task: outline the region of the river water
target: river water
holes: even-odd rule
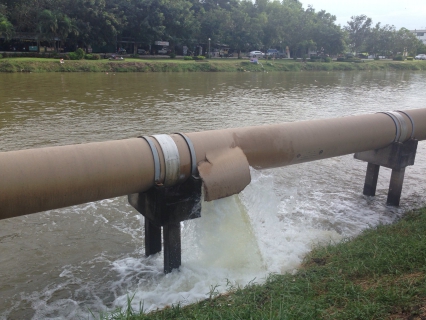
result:
[[[125,305],[128,297],[133,297],[132,304],[136,310],[142,305],[146,312],[177,303],[187,304],[207,297],[213,292],[222,292],[233,286],[242,286],[252,281],[262,282],[269,273],[295,272],[304,255],[319,243],[336,242],[356,235],[366,228],[394,221],[406,210],[426,205],[426,144],[420,141],[415,165],[407,168],[400,208],[385,206],[390,170],[381,168],[376,197],[364,197],[362,191],[366,164],[353,159],[351,155],[281,168],[261,171],[252,170],[252,183],[239,195],[208,203],[203,203],[202,218],[182,223],[182,268],[167,275],[162,274],[163,262],[161,253],[150,257],[144,257],[144,237],[141,216],[127,204],[126,196],[0,221],[0,319],[58,319],[91,318],[91,311],[95,314]],[[364,72],[239,73],[149,74],[0,74],[0,151],[128,138],[146,134],[185,132],[372,113],[380,111],[426,108],[426,72]]]

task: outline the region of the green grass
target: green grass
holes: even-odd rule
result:
[[[310,319],[426,319],[426,208],[408,213],[403,219],[393,225],[381,226],[364,232],[358,237],[344,241],[336,245],[321,246],[312,251],[305,259],[297,274],[270,275],[264,284],[251,284],[244,288],[229,287],[229,293],[215,297],[214,287],[210,299],[184,307],[177,305],[145,315],[134,311],[129,307],[100,317],[112,319]]]
[[[145,58],[127,58],[122,61],[111,61],[107,59],[95,60],[66,60],[64,64],[59,63],[59,59],[47,58],[4,58],[0,60],[0,72],[274,72],[307,70],[316,71],[385,70],[426,70],[426,61],[368,61],[360,63],[337,62],[335,61],[329,63],[315,62],[306,62],[290,60],[261,60],[259,64],[250,63],[248,59],[214,59],[198,61],[185,60],[181,59],[159,58],[149,59]]]

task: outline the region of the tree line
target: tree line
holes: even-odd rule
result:
[[[366,51],[378,54],[388,52],[394,53],[408,51],[412,54],[423,48],[414,35],[405,29],[396,30],[393,26],[376,24],[373,28],[371,19],[364,16],[354,16],[344,28],[337,24],[335,16],[323,10],[317,12],[311,5],[305,9],[298,0],[258,0],[254,1],[246,0],[0,0],[0,33],[6,40],[11,39],[18,32],[36,33],[41,40],[50,41],[56,38],[74,47],[81,47],[115,45],[120,41],[128,40],[143,45],[149,45],[158,40],[168,41],[172,47],[185,45],[191,48],[197,45],[205,45],[210,38],[212,45],[225,44],[237,52],[273,48],[283,51],[288,46],[293,56],[302,56],[310,50],[321,50],[324,54],[335,55],[349,50],[359,52]]]

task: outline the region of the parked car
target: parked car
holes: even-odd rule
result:
[[[164,54],[164,55],[168,53],[168,48],[163,48],[158,50],[158,54]]]
[[[249,53],[249,57],[263,57],[265,54],[263,52],[259,51],[252,51]]]
[[[266,56],[269,56],[277,58],[283,58],[284,56],[284,54],[280,52],[276,49],[268,49],[266,53]]]
[[[426,60],[426,54],[420,54],[414,57],[416,58],[414,59],[419,60]]]

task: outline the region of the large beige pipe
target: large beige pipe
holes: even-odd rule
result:
[[[5,152],[0,153],[0,219],[22,215],[134,193],[146,191],[154,185],[154,161],[150,146],[143,138],[133,139]],[[395,121],[388,114],[379,113],[375,114],[251,127],[186,133],[194,147],[197,163],[220,159],[220,167],[233,160],[226,158],[227,151],[240,148],[248,160],[248,164],[256,168],[271,168],[386,147],[395,140],[396,130]],[[399,113],[399,119],[403,119],[405,129],[400,140],[405,141],[411,138],[426,140],[426,109],[417,109]],[[185,181],[191,175],[191,160],[190,149],[182,136],[173,133],[172,138],[177,147],[180,159],[178,183]],[[161,181],[165,180],[165,157],[158,142],[152,139],[159,152],[161,168]],[[228,157],[234,157],[231,175],[238,166],[242,153],[234,152]],[[224,184],[240,178],[231,176]],[[413,131],[411,120],[415,125]]]

